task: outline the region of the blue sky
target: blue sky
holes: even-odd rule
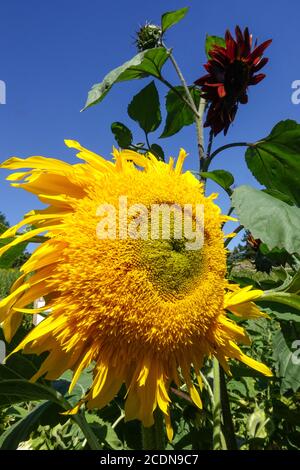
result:
[[[300,78],[299,52],[298,48],[300,7],[299,0],[289,0],[283,9],[282,2],[258,1],[244,2],[233,0],[196,1],[163,0],[146,3],[135,0],[105,2],[98,0],[26,0],[8,0],[1,3],[0,54],[0,79],[6,82],[7,90],[7,103],[0,106],[0,162],[12,156],[44,155],[63,159],[70,162],[75,162],[74,152],[64,146],[64,138],[79,140],[83,145],[104,155],[109,155],[114,141],[110,129],[111,122],[118,120],[130,125],[136,140],[141,140],[142,136],[135,123],[127,117],[126,109],[129,102],[139,89],[147,84],[150,80],[118,83],[101,104],[80,113],[88,91],[95,82],[99,82],[108,71],[126,61],[136,53],[133,43],[134,33],[145,20],[159,23],[161,13],[190,5],[190,12],[184,20],[169,32],[166,38],[183,70],[189,84],[203,74],[205,33],[223,35],[227,27],[233,30],[237,23],[242,27],[248,26],[259,42],[273,37],[273,43],[267,52],[270,62],[265,68],[268,77],[257,86],[250,89],[248,106],[240,106],[237,119],[226,137],[217,136],[215,146],[234,141],[255,141],[269,133],[274,124],[282,119],[291,118],[299,121],[300,107],[291,103],[291,83]],[[34,197],[21,190],[11,189],[5,179],[6,171],[0,170],[0,211],[4,212],[11,223],[17,222],[25,212],[40,206]],[[179,147],[184,147],[190,155],[185,168],[196,170],[198,166],[194,128],[190,125],[173,138],[158,140],[159,132],[153,134],[152,141],[160,143],[169,155],[177,154]],[[244,163],[243,150],[235,148],[216,158],[213,168],[224,168],[235,174],[236,184],[256,184]],[[220,190],[219,203],[224,211],[228,206],[228,198]],[[166,66],[165,73],[175,85],[177,80],[171,68]],[[159,85],[162,105],[167,90]],[[215,185],[209,184],[208,192],[217,190]]]

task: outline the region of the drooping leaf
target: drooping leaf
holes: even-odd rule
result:
[[[162,15],[161,22],[162,31],[163,33],[168,29],[179,22],[181,20],[185,17],[188,11],[188,7],[184,7],[175,11],[167,12]]]
[[[48,401],[35,407],[28,415],[9,427],[0,437],[0,450],[16,450],[20,442],[28,440],[32,431],[36,429],[41,424],[50,424],[53,426],[58,423],[66,421],[69,417],[61,415],[62,408],[58,405]]]
[[[282,326],[282,330],[277,332],[274,336],[273,340],[274,356],[277,361],[278,367],[278,374],[281,379],[281,393],[283,393],[290,389],[291,389],[295,392],[300,388],[299,360],[299,342],[299,329],[295,328],[295,324],[290,325]]]
[[[225,190],[226,192],[231,193],[230,186],[234,183],[234,179],[233,175],[229,172],[224,170],[212,170],[214,171],[206,172],[201,172],[200,175],[206,178],[210,179],[215,182]]]
[[[208,59],[210,59],[210,53],[211,49],[215,46],[220,46],[225,47],[225,42],[224,38],[218,36],[210,35],[207,34],[206,36],[205,47],[205,51]]]
[[[272,130],[269,136],[260,140],[248,148],[245,155],[247,164],[249,168],[258,181],[268,189],[282,193],[293,201],[296,205],[300,206],[300,124],[292,120],[286,120],[278,123]]]
[[[150,150],[159,160],[164,161],[165,161],[165,157],[164,152],[161,146],[155,143],[151,145]]]
[[[147,134],[156,130],[159,126],[161,122],[161,117],[159,97],[154,81],[152,81],[136,95],[134,97],[130,103],[128,107],[128,114],[134,121],[138,122],[139,125]]]
[[[120,122],[113,122],[111,125],[111,130],[118,144],[121,148],[128,148],[132,142],[133,138],[132,134],[129,128],[122,123]]]
[[[47,386],[37,383],[31,383],[23,379],[11,379],[7,380],[0,380],[0,406],[7,406],[16,403],[24,401],[47,400],[55,401],[59,401],[59,393]]]
[[[295,253],[300,251],[300,209],[294,206],[292,207],[282,201],[263,192],[246,185],[243,185],[234,190],[232,197],[232,203],[239,218],[241,224],[246,228],[250,230],[254,238],[259,238],[271,249],[276,247],[280,248],[284,248],[290,253]]]
[[[175,134],[179,131],[185,126],[191,125],[194,121],[194,115],[189,106],[184,102],[180,96],[185,98],[185,94],[183,86],[174,87],[176,91],[172,90],[169,91],[166,97],[166,103],[167,115],[165,127],[162,134],[159,138],[164,138],[169,137]],[[194,88],[190,88],[190,92],[193,98],[197,108],[200,100],[200,90]]]
[[[83,110],[100,102],[101,102],[110,90],[113,85],[118,82],[143,78],[150,76],[159,77],[161,69],[168,58],[169,57],[168,52],[165,48],[161,47],[147,50],[139,53],[130,60],[108,73],[104,78],[102,82],[94,85],[89,92],[87,100]]]

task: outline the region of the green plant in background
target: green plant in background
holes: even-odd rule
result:
[[[41,365],[42,358],[15,353],[0,369],[1,445],[3,449],[15,449],[22,442],[35,449],[129,449],[150,448],[183,449],[294,449],[300,448],[300,368],[300,313],[300,217],[299,200],[300,160],[300,124],[290,120],[280,121],[266,137],[259,136],[256,142],[234,142],[215,148],[215,136],[223,131],[225,135],[238,112],[238,106],[248,102],[248,87],[259,83],[264,77],[261,71],[268,61],[263,55],[271,41],[267,41],[253,48],[248,28],[243,32],[237,27],[235,40],[228,31],[224,38],[208,35],[205,42],[207,74],[188,85],[171,49],[164,43],[167,30],[185,17],[188,8],[162,14],[161,25],[147,24],[138,30],[136,44],[139,52],[131,59],[107,74],[101,83],[94,85],[90,92],[84,109],[101,102],[114,85],[119,82],[150,77],[150,81],[130,102],[127,109],[129,117],[143,130],[144,142],[135,142],[132,130],[119,121],[112,123],[111,129],[119,147],[137,152],[148,158],[150,151],[159,161],[164,161],[163,139],[176,135],[184,126],[195,125],[199,162],[199,177],[205,185],[207,179],[214,180],[232,201],[228,214],[237,214],[239,223],[234,232],[247,231],[247,249],[236,249],[228,255],[228,273],[230,280],[243,287],[250,285],[265,292],[256,303],[271,319],[245,320],[229,313],[232,318],[247,330],[252,340],[251,346],[244,346],[243,351],[255,359],[268,365],[274,372],[274,378],[266,377],[232,360],[230,376],[226,376],[216,360],[207,360],[201,373],[204,386],[202,393],[203,409],[199,410],[193,403],[186,389],[171,385],[174,414],[173,418],[174,438],[168,443],[160,415],[155,415],[155,425],[141,435],[139,422],[135,421],[125,423],[123,390],[103,409],[91,412],[82,406],[78,414],[68,416],[60,414],[73,407],[91,387],[91,369],[84,372],[71,395],[67,393],[71,378],[67,372],[56,382],[41,377],[35,384],[28,381]],[[244,185],[233,189],[234,175],[222,169],[222,157],[229,148],[245,149],[245,159],[250,172],[265,189],[260,190]],[[36,237],[10,249],[0,260],[3,294],[7,293],[7,288],[16,273],[7,269],[24,250],[29,241],[43,241]],[[159,143],[151,141],[152,133],[158,130],[163,121],[157,82],[164,84],[168,89],[165,102],[166,116]],[[168,60],[178,75],[178,83],[173,85],[163,73],[163,67]],[[27,324],[8,347],[10,352],[31,327]],[[209,166],[217,158],[220,168],[212,171]],[[203,127],[209,128],[208,142],[205,146]],[[2,239],[0,243],[7,244],[12,240]]]

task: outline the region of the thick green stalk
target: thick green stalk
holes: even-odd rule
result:
[[[213,450],[226,450],[226,443],[224,446],[224,438],[222,432],[222,416],[221,397],[220,374],[220,368],[218,360],[215,357],[213,360],[213,373],[214,381],[213,392],[214,396],[213,411]]]
[[[216,357],[213,360],[213,393],[214,397],[213,410],[213,450],[222,450],[221,441],[221,407],[220,384],[219,365]]]
[[[150,427],[142,427],[142,442],[143,450],[165,450],[165,440],[164,423],[163,416],[160,410],[156,410],[154,413],[154,425]]]
[[[232,450],[237,450],[238,448],[235,436],[234,427],[231,412],[229,400],[226,383],[225,376],[223,369],[219,367],[220,380],[221,398],[221,402],[223,418],[224,427],[223,428],[225,440],[227,445],[227,449]]]

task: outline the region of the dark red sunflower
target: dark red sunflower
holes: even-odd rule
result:
[[[258,84],[266,75],[261,73],[256,74],[269,60],[262,57],[265,50],[273,40],[268,40],[257,46],[256,43],[252,51],[252,36],[247,28],[242,32],[238,25],[235,30],[236,36],[236,41],[232,36],[229,30],[226,31],[224,47],[216,45],[209,51],[210,59],[204,66],[209,73],[195,81],[195,84],[202,87],[203,96],[210,104],[205,124],[205,128],[210,126],[215,136],[224,129],[225,136],[237,112],[238,103],[245,104],[249,101],[247,93],[248,86]]]

